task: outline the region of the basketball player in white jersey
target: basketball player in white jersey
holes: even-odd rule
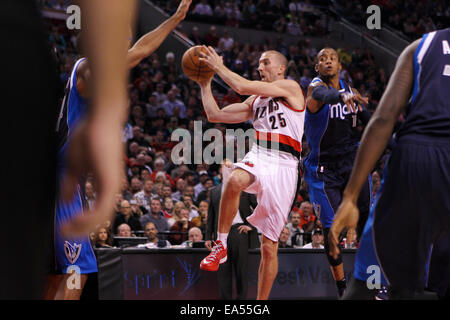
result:
[[[216,271],[221,263],[226,262],[227,248],[227,237],[239,205],[241,191],[257,194],[258,205],[247,220],[262,234],[261,249],[261,260],[258,275],[258,285],[257,300],[268,299],[278,268],[278,239],[285,224],[295,199],[300,178],[299,163],[301,152],[301,141],[304,127],[305,103],[302,90],[296,81],[284,79],[288,60],[278,51],[266,51],[260,57],[258,71],[262,81],[250,81],[233,72],[224,66],[222,58],[210,47],[206,47],[207,51],[200,59],[212,68],[233,90],[242,95],[251,95],[242,103],[235,103],[219,109],[211,90],[211,79],[200,82],[203,106],[210,122],[231,123],[238,123],[253,119],[253,125],[256,132],[256,140],[251,149],[241,161],[232,165],[232,172],[226,180],[220,204],[218,228],[218,239],[208,256],[202,260],[200,268],[209,271]]]

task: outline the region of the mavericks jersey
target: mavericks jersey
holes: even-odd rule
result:
[[[256,132],[256,142],[259,147],[269,151],[273,155],[277,154],[281,158],[298,161],[301,155],[301,145],[304,127],[305,109],[297,110],[293,108],[282,98],[265,97],[257,96],[252,103],[253,113],[253,125]]]
[[[79,183],[75,192],[71,200],[67,203],[60,200],[57,203],[55,214],[54,242],[56,262],[57,269],[64,274],[68,272],[76,266],[81,274],[93,273],[98,271],[96,258],[87,235],[81,238],[69,240],[62,236],[60,232],[61,225],[75,217],[83,214],[84,202],[84,183]],[[85,114],[87,106],[87,100],[80,95],[77,89],[77,72],[79,65],[84,59],[81,59],[76,62],[69,80],[66,87],[66,91],[60,111],[56,129],[58,141],[58,183],[62,182],[61,180],[64,174],[68,148],[74,128],[77,126],[80,120]]]
[[[57,136],[58,158],[57,170],[58,178],[58,183],[60,184],[64,173],[67,156],[67,149],[70,142],[71,135],[73,131],[86,111],[87,105],[87,100],[80,95],[77,89],[77,71],[79,64],[86,58],[82,58],[75,63],[73,70],[67,84],[65,93],[59,115],[56,130]],[[77,202],[82,199],[81,194],[76,195]],[[79,188],[78,194],[85,188]]]
[[[430,137],[443,137],[450,138],[450,32],[450,28],[436,31],[424,35],[414,55],[414,85],[411,99],[406,111],[406,118],[397,135],[399,137],[411,134],[417,134]]]
[[[320,165],[324,163],[336,162],[347,156],[353,156],[356,152],[359,142],[361,134],[358,129],[358,113],[354,113],[348,108],[346,104],[341,101],[332,105],[328,104],[324,104],[318,112],[312,113],[306,110],[305,121],[305,133],[310,151],[309,155],[305,158],[305,165],[312,167]],[[340,92],[346,92],[353,93],[348,84],[340,79]],[[322,80],[317,77],[312,80],[312,83]]]

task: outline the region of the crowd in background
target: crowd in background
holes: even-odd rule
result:
[[[172,52],[168,52],[161,58],[155,53],[145,59],[131,71],[129,87],[130,99],[128,120],[124,127],[123,140],[127,150],[125,160],[126,165],[122,191],[116,198],[116,217],[91,237],[96,246],[111,246],[113,236],[129,237],[134,235],[147,237],[149,246],[163,247],[180,245],[187,246],[202,239],[207,218],[209,202],[209,189],[222,181],[220,164],[189,164],[175,165],[171,152],[177,142],[171,140],[171,133],[178,128],[184,128],[193,134],[196,120],[201,122],[203,131],[214,127],[224,132],[228,126],[208,123],[202,107],[199,86],[183,74]],[[298,82],[306,93],[309,84],[316,74],[314,67],[319,48],[313,47],[306,36],[295,45],[286,45],[281,37],[274,39],[267,39],[264,43],[252,45],[234,40],[226,30],[220,35],[213,24],[205,34],[200,34],[198,28],[194,27],[188,36],[196,44],[212,45],[224,59],[225,64],[233,71],[250,80],[260,80],[257,70],[259,57],[263,51],[273,49],[282,52],[288,59],[287,77]],[[316,16],[316,11],[308,1],[249,1],[197,1],[192,7],[193,13],[201,16],[198,5],[209,4],[215,18],[220,16],[218,12],[223,12],[226,26],[230,12],[239,18],[239,26],[243,27],[257,15],[259,21],[271,22],[270,28],[274,28],[281,33],[287,30],[278,22],[282,19],[302,21],[302,14]],[[389,80],[386,71],[377,65],[369,49],[356,48],[352,50],[345,46],[336,49],[343,67],[339,76],[346,80],[362,94],[370,98],[368,109],[373,112]],[[320,248],[323,238],[320,223],[309,200],[306,186],[303,182],[285,229],[280,238],[280,247],[302,247],[307,244],[315,248]],[[77,35],[68,31],[63,22],[47,19],[50,44],[59,68],[61,81],[64,85],[70,77],[73,66],[78,58]],[[213,92],[219,107],[244,100],[232,90],[224,91],[216,84]],[[95,205],[95,184],[92,177],[88,177],[84,186],[87,206]],[[373,193],[379,190],[384,157],[373,173]],[[304,35],[315,33],[318,23],[308,23],[308,27],[300,32]],[[170,12],[177,5],[178,1],[167,1],[163,7]],[[264,29],[270,26],[250,23],[248,26]],[[309,152],[304,140],[302,158]],[[265,19],[260,18],[265,15],[269,16],[269,12],[276,16]],[[356,247],[355,243],[343,243],[347,247]],[[60,0],[57,5],[64,6],[65,0]],[[43,0],[45,6],[51,6],[50,2]]]
[[[450,26],[450,7],[447,0],[373,0],[353,1],[337,0],[334,7],[336,11],[351,22],[361,25],[365,25],[368,15],[366,11],[369,5],[378,5],[380,8],[381,18],[383,25],[387,24],[394,29],[402,33],[411,41],[420,38],[423,34],[438,29],[443,29]]]

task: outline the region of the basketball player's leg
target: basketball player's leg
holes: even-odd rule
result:
[[[228,234],[235,216],[239,208],[239,204],[240,196],[241,192],[251,185],[255,180],[254,175],[240,168],[236,168],[231,174],[226,183],[224,189],[221,199],[219,213],[218,232],[224,234]]]
[[[80,300],[81,295],[84,287],[86,283],[88,275],[86,274],[76,275],[72,274],[66,274],[61,276],[59,286],[54,299],[57,300]],[[79,278],[75,277],[79,276]]]
[[[277,254],[278,250],[278,242],[273,241],[265,236],[263,234],[262,238],[261,249],[261,260],[258,273],[258,279],[257,300],[267,300],[270,294],[272,286],[278,272],[278,258]]]
[[[257,179],[254,175],[240,168],[236,168],[226,179],[224,175],[224,181],[225,185],[220,202],[218,228],[218,239],[211,252],[200,264],[200,269],[208,271],[218,271],[219,265],[225,263],[227,259],[227,246],[228,234],[235,216],[238,210],[241,192],[253,183]]]

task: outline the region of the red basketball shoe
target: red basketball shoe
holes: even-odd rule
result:
[[[220,240],[217,240],[214,245],[211,252],[207,257],[203,259],[200,265],[200,269],[208,271],[217,271],[219,267],[219,264],[225,263],[227,259],[227,248],[225,248]]]

